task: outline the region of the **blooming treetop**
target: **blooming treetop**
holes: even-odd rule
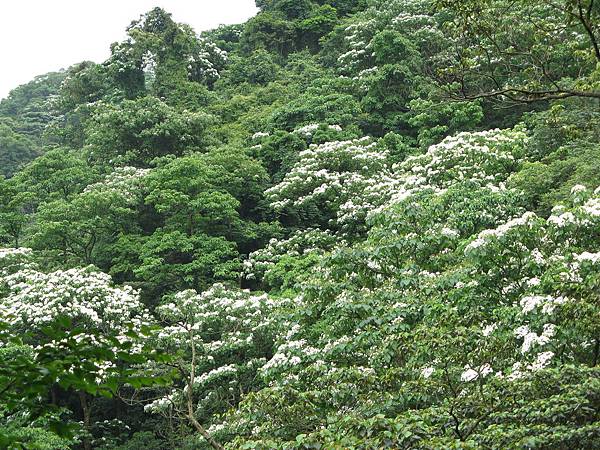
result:
[[[130,203],[139,200],[139,195],[141,191],[142,181],[151,170],[126,166],[117,168],[109,174],[100,182],[89,185],[84,189],[84,193],[96,193],[117,194],[121,196]]]
[[[331,224],[335,226],[340,206],[365,192],[367,188],[381,183],[389,173],[387,165],[387,153],[379,149],[369,137],[357,140],[328,142],[320,145],[314,145],[299,154],[299,160],[291,170],[287,173],[282,182],[265,192],[275,210],[282,210],[287,207],[304,208],[316,203],[324,211],[328,212]]]
[[[248,259],[244,263],[244,276],[248,279],[263,279],[268,276],[276,264],[281,261],[283,257],[302,257],[313,253],[320,254],[340,243],[339,239],[335,237],[333,233],[328,230],[323,230],[310,228],[305,230],[299,230],[294,233],[287,239],[271,239],[267,246],[250,254]]]
[[[213,414],[226,411],[251,385],[258,369],[265,365],[271,350],[274,328],[277,324],[272,313],[287,302],[275,302],[266,295],[253,295],[248,291],[227,288],[219,283],[201,293],[191,290],[179,292],[164,304],[157,308],[157,312],[164,325],[155,338],[157,347],[177,356],[176,364],[183,378],[180,385],[160,393],[157,399],[146,405],[145,410],[157,413],[176,413],[183,419],[190,420],[185,408],[186,403],[193,404],[195,415],[200,420]],[[154,365],[150,369],[159,373],[166,368]]]

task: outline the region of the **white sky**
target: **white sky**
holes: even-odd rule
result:
[[[85,60],[103,62],[109,55],[109,47],[112,42],[119,41],[125,37],[125,28],[142,14],[159,5],[173,15],[174,20],[189,24],[198,32],[214,28],[221,24],[243,23],[257,12],[254,0],[0,0],[0,98],[5,98],[10,90],[31,80],[34,76],[68,67],[73,64]]]

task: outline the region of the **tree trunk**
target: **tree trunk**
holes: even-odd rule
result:
[[[85,392],[79,390],[79,397],[82,410],[83,414],[83,418],[84,428],[86,433],[90,433],[90,426],[91,422],[90,418],[91,414],[89,405],[87,400],[87,396]],[[90,439],[87,435],[83,440],[84,450],[92,450]]]
[[[193,392],[193,388],[195,379],[196,357],[196,350],[195,346],[194,333],[190,329],[190,338],[192,354],[191,367],[189,379],[187,385],[187,417],[196,430],[204,437],[215,450],[224,450],[223,446],[219,444],[197,420],[194,415]]]
[[[224,447],[217,442],[212,437],[207,431],[196,419],[193,414],[193,410],[194,409],[190,408],[188,414],[188,418],[194,427],[209,443],[214,449],[219,450],[224,450]]]
[[[56,384],[53,384],[51,388],[51,403],[56,406],[57,404],[58,406],[58,388]]]

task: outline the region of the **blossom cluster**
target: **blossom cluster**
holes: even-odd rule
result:
[[[345,40],[349,50],[338,57],[338,62],[343,69],[343,73],[354,72],[358,72],[366,67],[371,56],[371,50],[368,46],[377,27],[377,21],[373,18],[351,24],[345,28]]]
[[[600,198],[600,190],[590,191],[582,187],[576,187],[572,192],[571,206],[565,205],[556,208],[548,219],[541,218],[530,212],[508,221],[496,228],[483,231],[465,247],[465,253],[485,275],[485,281],[503,293],[505,302],[517,311],[516,320],[513,324],[504,324],[505,329],[513,334],[523,358],[516,358],[511,369],[507,370],[509,379],[517,380],[548,366],[555,356],[554,348],[558,347],[562,337],[558,332],[578,326],[562,311],[581,308],[586,310],[600,261],[600,253],[596,239],[600,216],[595,206]],[[581,352],[589,343],[590,337],[578,334],[572,336],[569,346],[572,352]],[[492,333],[502,326],[494,323]],[[506,275],[513,271],[513,275],[508,280]]]
[[[382,213],[387,215],[390,208],[399,203],[409,201],[419,193],[430,192],[440,195],[452,187],[468,182],[472,189],[477,187],[484,188],[492,192],[506,191],[504,183],[513,171],[518,168],[528,139],[524,130],[517,128],[504,130],[495,129],[482,132],[465,132],[448,137],[438,144],[430,146],[424,154],[412,156],[393,166],[389,172],[380,174],[371,184],[366,183],[365,191],[340,208],[340,222],[348,222],[360,217],[372,218]]]
[[[226,51],[220,48],[214,43],[206,39],[198,37],[200,47],[199,51],[189,56],[188,61],[188,75],[191,80],[204,82],[211,84],[218,80],[223,69],[228,59],[228,55]]]
[[[517,128],[504,130],[497,129],[480,132],[464,132],[445,138],[441,143],[431,146],[425,154],[409,157],[398,165],[395,170],[402,173],[402,185],[399,191],[394,193],[392,198],[403,199],[409,194],[419,190],[431,189],[437,192],[441,192],[451,186],[464,180],[494,189],[503,189],[503,183],[517,168],[522,157],[527,140],[525,131]]]
[[[28,263],[17,270],[4,271],[0,273],[0,301],[0,316],[13,334],[18,335],[31,334],[26,343],[30,346],[33,354],[46,348],[66,348],[68,339],[109,350],[115,357],[94,361],[96,382],[100,383],[111,373],[118,369],[118,353],[124,348],[132,354],[140,354],[144,348],[144,336],[148,327],[152,324],[153,320],[139,299],[138,292],[128,286],[118,287],[114,286],[110,276],[91,268],[61,270],[50,273],[39,272],[32,263]],[[69,337],[45,338],[41,332],[44,328],[64,319],[68,320],[71,328],[79,331]],[[30,252],[25,249],[17,249],[12,253],[28,257]],[[0,255],[10,253],[3,250]],[[0,258],[0,268],[3,262]]]
[[[378,148],[376,143],[369,138],[363,138],[358,140],[329,142],[319,145],[314,145],[299,154],[298,163],[287,173],[282,182],[266,191],[266,196],[271,202],[272,207],[278,211],[291,206],[301,208],[311,203],[317,203],[326,211],[330,211],[334,223],[340,206],[362,194],[369,187],[380,184],[380,180],[385,178],[388,173],[388,155],[385,151]]]
[[[106,193],[117,194],[125,199],[129,204],[139,200],[139,195],[141,191],[143,179],[150,173],[151,169],[146,169],[127,166],[117,168],[109,174],[100,182],[89,185],[84,189],[84,193]]]
[[[29,248],[0,248],[0,281],[9,275],[24,269],[29,269],[35,267],[32,261],[33,251]]]
[[[2,278],[10,290],[0,304],[0,309],[3,315],[11,318],[10,322],[13,326],[25,329],[38,329],[60,317],[68,317],[76,324],[110,333],[125,333],[132,326],[139,328],[150,321],[149,317],[139,299],[138,292],[129,286],[118,287],[112,286],[111,276],[90,268],[62,270],[49,273],[45,273],[30,269],[22,270]]]
[[[270,136],[270,134],[269,132],[265,132],[257,131],[259,132],[255,132],[251,137],[252,140],[255,140]]]
[[[305,137],[309,138],[323,125],[317,124],[309,124],[304,126],[303,126],[294,130],[293,133],[299,134]],[[327,125],[326,128],[334,131],[341,132],[342,130],[341,126],[337,125]]]
[[[340,207],[339,223],[350,223],[360,217],[365,217],[369,220],[381,215],[389,214],[390,209],[403,202],[408,202],[420,193],[429,192],[439,195],[444,194],[448,189],[468,182],[470,189],[483,188],[493,192],[506,191],[504,182],[519,165],[527,142],[527,137],[524,130],[517,128],[504,130],[490,130],[482,132],[465,132],[448,137],[438,144],[430,146],[424,154],[411,156],[402,162],[394,165],[390,170],[371,179],[371,183],[364,183],[365,190]]]
[[[271,239],[267,246],[250,254],[248,258],[244,263],[244,276],[248,279],[263,279],[269,272],[284,256],[293,257],[301,257],[313,253],[321,254],[325,251],[330,249],[341,242],[328,230],[323,230],[311,228],[303,230],[299,230],[295,232],[287,239]]]
[[[266,363],[270,348],[260,346],[269,340],[271,329],[275,324],[272,313],[279,305],[265,294],[257,295],[245,290],[229,288],[221,284],[216,284],[200,294],[193,290],[179,292],[155,310],[164,325],[155,335],[156,346],[170,353],[180,355],[180,368],[188,374],[182,385],[167,389],[157,399],[146,405],[145,410],[154,413],[160,413],[183,401],[185,392],[192,390],[198,410],[215,408],[215,404],[223,401],[222,396],[230,397],[234,385],[243,390],[248,378],[252,379],[257,370]],[[243,359],[237,355],[247,355]]]
[[[470,294],[481,302],[496,302],[496,313],[502,318],[494,322],[483,322],[479,331],[481,346],[500,345],[512,350],[511,356],[497,357],[466,363],[456,376],[465,384],[476,380],[484,383],[493,373],[495,379],[516,382],[552,365],[565,338],[565,331],[575,326],[565,313],[566,308],[588,308],[585,304],[594,296],[591,292],[600,262],[600,249],[595,238],[600,221],[597,205],[600,198],[600,190],[592,191],[576,188],[573,193],[572,205],[556,209],[554,214],[546,220],[531,212],[512,216],[497,207],[498,218],[506,217],[493,228],[482,230],[465,241],[466,246],[457,248],[456,258],[464,258],[466,281],[455,283],[455,289],[468,299]],[[291,335],[283,336],[274,356],[263,368],[265,375],[279,387],[289,383],[298,384],[320,365],[334,369],[335,362],[344,358],[376,360],[378,354],[385,353],[383,344],[369,358],[358,351],[361,339],[375,339],[366,329],[356,328],[352,337],[347,334],[325,340],[325,336],[310,341],[297,326]],[[400,279],[407,288],[406,293],[415,294],[404,278],[418,276],[419,289],[443,289],[438,283],[446,283],[445,274],[420,270],[387,271],[382,258],[386,253],[385,245],[396,247],[394,234],[398,232],[398,218],[382,222],[390,228],[382,230],[392,237],[386,241],[376,241],[373,249],[361,245],[363,263],[378,273],[374,288],[362,287],[359,292],[343,289],[327,301],[326,312],[335,315],[342,330],[347,322],[342,319],[344,312],[366,307],[370,296],[385,295],[387,278]],[[484,149],[480,166],[484,168],[465,175],[474,177],[473,185],[497,195],[488,185],[498,185],[510,175],[523,148],[523,135],[518,132],[515,140],[509,142],[500,137],[498,147]],[[414,210],[423,207],[418,202],[428,197],[419,197],[420,186],[442,198],[451,191],[462,178],[459,172],[452,172],[447,178],[438,179],[424,170],[425,180],[403,202]],[[575,334],[568,345],[570,359],[590,346],[591,336]],[[402,324],[402,312],[411,307],[404,302],[396,309],[388,305],[386,312],[397,311],[401,316],[390,316],[387,323],[378,315],[377,328]],[[419,373],[424,380],[434,379],[439,364],[437,360],[420,366]],[[439,234],[456,239],[459,235],[455,229],[435,222],[428,225]],[[343,271],[344,286],[367,283],[363,275]],[[577,233],[564,233],[564,223],[557,219],[558,215],[574,218],[571,225]],[[330,270],[325,270],[318,276],[336,282]],[[429,153],[430,160],[436,160],[438,147]],[[405,167],[409,170],[417,158],[411,158]],[[397,295],[402,288],[394,283],[393,292]],[[452,164],[460,166],[462,159],[458,158]],[[397,199],[391,198],[388,202],[396,205]],[[459,152],[451,144],[450,152]],[[374,257],[364,251],[376,252]],[[326,376],[322,375],[319,382],[324,382]],[[428,231],[420,229],[421,236]],[[413,232],[413,240],[419,236]],[[470,141],[470,136],[462,140]]]
[[[385,7],[372,7],[355,16],[355,21],[344,29],[344,43],[347,50],[338,57],[338,63],[339,71],[342,77],[349,77],[356,82],[358,87],[368,90],[369,77],[376,74],[379,69],[375,62],[375,54],[373,50],[373,40],[381,31],[394,30],[406,36],[426,53],[437,50],[441,51],[448,47],[448,38],[438,24],[439,20],[432,11],[430,0],[394,0],[386,3]]]
[[[486,244],[493,240],[496,240],[504,237],[512,230],[518,227],[532,228],[538,222],[536,214],[530,211],[526,212],[520,217],[512,219],[507,222],[502,224],[495,229],[489,229],[481,231],[478,235],[477,238],[468,244],[465,249],[465,253],[484,248]]]
[[[513,171],[518,169],[528,139],[524,130],[517,128],[505,130],[492,130],[481,132],[464,132],[444,139],[441,143],[431,146],[424,154],[408,157],[405,161],[392,166],[386,151],[379,149],[377,142],[367,138],[351,141],[337,141],[313,146],[300,154],[298,161],[281,182],[265,193],[276,211],[291,207],[303,209],[315,203],[320,210],[329,214],[330,225],[344,232],[355,229],[381,213],[387,214],[394,205],[406,201],[423,192],[442,194],[452,187],[467,182],[473,188],[483,188],[493,192],[506,191],[504,183]]]

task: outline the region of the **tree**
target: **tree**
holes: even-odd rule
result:
[[[360,229],[365,217],[355,213],[355,204],[363,200],[368,203],[367,197],[370,188],[384,182],[389,175],[387,164],[388,153],[377,148],[377,142],[373,142],[368,138],[349,141],[336,141],[312,146],[298,155],[298,161],[281,182],[266,191],[267,198],[271,201],[271,206],[292,221],[304,226],[338,230],[345,226],[353,230]]]
[[[206,38],[199,38],[188,25],[175,23],[169,13],[160,8],[154,8],[131,23],[127,30],[128,38],[124,41],[113,45],[111,58],[105,63],[108,71],[126,93],[126,98],[133,98],[145,92],[170,101],[180,95],[182,88],[194,89],[194,84],[202,83],[211,88],[220,75],[227,61],[227,52],[222,50],[213,42]]]
[[[64,270],[47,273],[40,272],[31,259],[31,251],[27,249],[0,249],[0,310],[3,316],[0,330],[4,343],[3,348],[8,349],[7,359],[0,372],[1,392],[4,407],[8,407],[9,415],[19,410],[25,413],[30,409],[34,414],[30,420],[45,412],[47,407],[40,403],[39,396],[48,394],[54,385],[78,392],[85,430],[89,430],[92,418],[88,394],[112,396],[119,384],[126,381],[141,384],[123,364],[143,361],[149,357],[139,338],[147,334],[151,320],[138,299],[137,292],[128,287],[119,288],[112,285],[110,277],[91,268]],[[86,438],[84,448],[91,448]],[[146,379],[145,384],[155,383]]]
[[[15,182],[22,191],[34,194],[34,206],[53,200],[67,200],[75,194],[82,192],[86,185],[97,179],[95,172],[80,156],[66,148],[58,148],[49,150],[43,155],[33,161],[21,170],[15,178]]]
[[[238,57],[233,59],[227,73],[225,83],[236,84],[247,82],[253,84],[264,85],[276,79],[280,68],[277,64],[273,55],[267,51],[262,49],[257,49],[248,57]]]
[[[58,93],[67,73],[61,71],[36,76],[33,80],[10,91],[7,98],[0,100],[0,123],[7,119],[12,129],[18,134],[27,138],[33,143],[35,148],[48,141],[45,131],[46,127],[57,117],[53,107],[53,100]]]
[[[147,170],[127,167],[115,170],[101,181],[87,186],[84,191],[65,199],[58,200],[41,205],[35,216],[35,223],[32,227],[30,240],[32,247],[45,253],[51,258],[61,260],[63,265],[80,264],[94,264],[101,266],[111,260],[109,247],[120,235],[137,231],[135,210],[142,202],[143,198],[141,185],[143,179],[147,174]]]
[[[180,156],[186,151],[201,150],[210,142],[205,130],[212,121],[211,116],[205,113],[181,111],[154,97],[144,97],[136,100],[126,100],[118,105],[107,103],[98,103],[86,127],[86,137],[91,159],[100,163],[115,166],[126,164],[142,167],[148,167],[154,158],[171,155]]]
[[[0,176],[10,177],[20,169],[24,165],[31,161],[39,154],[37,146],[29,139],[26,136],[16,133],[10,125],[9,127],[10,122],[6,123],[0,122],[0,168]]]
[[[410,184],[419,178],[423,189],[407,192],[373,213],[368,239],[346,248],[345,244],[322,257],[321,265],[301,289],[303,305],[281,336],[275,354],[261,371],[269,386],[246,398],[228,417],[223,433],[237,433],[232,445],[303,447],[313,445],[348,447],[361,445],[407,447],[520,446],[524,445],[592,447],[597,444],[595,401],[599,386],[595,381],[600,347],[595,345],[598,323],[596,286],[598,257],[598,194],[576,185],[569,204],[556,208],[548,221],[514,206],[519,193],[506,190],[500,184],[514,169],[509,166],[499,175],[503,153],[512,147],[519,154],[523,136],[495,132],[486,137],[497,146],[478,164],[461,165],[471,157],[470,147],[483,136],[477,133],[435,146],[429,155],[406,160],[407,176],[399,178]],[[435,161],[445,164],[452,159],[433,152],[452,151],[454,168],[438,172]],[[446,188],[436,191],[428,186],[440,175]],[[462,167],[471,167],[475,171],[463,181]],[[556,418],[565,425],[557,432]],[[579,415],[581,405],[591,412]],[[497,178],[486,180],[493,171]]]
[[[447,25],[448,32],[453,33],[457,43],[458,59],[447,71],[443,77],[449,84],[451,94],[461,99],[494,98],[526,103],[572,97],[600,98],[597,66],[600,61],[600,10],[595,0],[537,0],[466,2],[456,2],[451,0],[437,2],[454,13],[455,19]]]
[[[228,60],[227,52],[221,49],[214,43],[206,39],[201,38],[199,41],[199,50],[189,58],[188,73],[188,77],[191,81],[200,82],[206,84],[209,88],[213,88],[215,82],[219,79],[224,68]]]
[[[17,249],[20,245],[24,228],[29,221],[29,217],[26,213],[26,205],[30,203],[31,199],[31,194],[20,192],[14,180],[6,180],[0,175],[0,242],[5,241],[9,241]]]
[[[296,26],[303,47],[307,47],[311,50],[316,52],[319,48],[319,39],[329,33],[334,27],[338,19],[336,9],[330,5],[323,5],[314,9],[309,16],[298,22]]]
[[[149,192],[146,198],[146,203],[153,206],[157,213],[163,216],[167,228],[179,230],[190,236],[200,232],[213,236],[220,236],[244,246],[257,237],[252,231],[253,221],[260,222],[262,218],[261,203],[263,192],[267,182],[266,172],[260,164],[236,148],[224,148],[206,153],[180,158],[154,171],[148,179]]]
[[[174,365],[181,377],[175,386],[162,392],[155,400],[144,407],[147,411],[186,421],[213,447],[219,449],[224,448],[213,435],[219,428],[218,416],[237,404],[244,395],[257,389],[257,372],[271,356],[273,334],[277,324],[274,319],[275,303],[265,295],[253,295],[248,292],[227,288],[218,283],[200,294],[195,291],[182,291],[173,296],[156,310],[164,323],[164,327],[157,336],[155,345],[164,351],[178,356],[166,366],[149,366],[150,370],[160,375]]]
[[[261,288],[272,292],[294,288],[296,284],[308,277],[311,268],[319,261],[320,257],[335,247],[340,241],[332,232],[315,229],[298,230],[285,239],[274,238],[269,241],[268,245],[250,254],[248,259],[244,261],[244,276],[247,280],[256,281]]]
[[[295,39],[296,35],[293,26],[290,22],[271,12],[264,12],[249,20],[245,25],[240,41],[241,47],[247,54],[257,49],[264,49],[280,55],[285,56],[292,52],[295,46]]]
[[[162,229],[158,229],[150,236],[142,240],[141,248],[136,249],[134,275],[148,285],[146,289],[154,300],[171,291],[189,288],[201,289],[216,281],[236,281],[239,276],[240,263],[238,250],[236,244],[220,236],[211,236],[204,233],[197,233],[189,235],[179,231],[169,231]],[[124,237],[125,242],[130,238]]]

